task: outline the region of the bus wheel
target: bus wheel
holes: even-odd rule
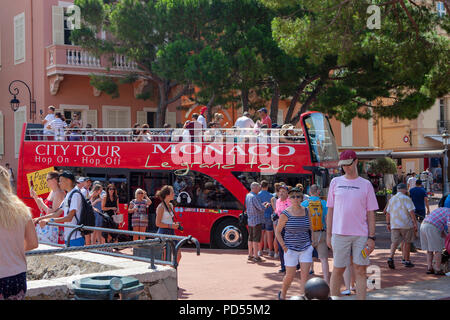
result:
[[[245,249],[247,245],[247,240],[248,236],[247,231],[242,229],[239,225],[237,220],[233,219],[225,219],[218,224],[213,235],[215,244],[217,248],[224,249]]]

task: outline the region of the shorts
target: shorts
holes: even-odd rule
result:
[[[314,231],[312,234],[312,242],[318,254],[319,259],[327,259],[328,257],[328,247],[326,241],[326,231]]]
[[[409,228],[411,229],[392,229],[391,232],[391,242],[396,245],[400,244],[403,241],[410,243],[414,241],[414,228]]]
[[[350,256],[354,257],[353,258],[353,263],[357,265],[366,266],[370,265],[369,257],[363,258],[361,251],[365,248],[368,238],[367,236],[349,236],[334,234],[332,234],[331,242],[333,251],[334,267],[340,268],[344,268],[350,264]]]
[[[20,300],[24,299],[27,289],[26,276],[26,272],[24,272],[13,276],[2,278],[0,278],[0,300]]]
[[[284,252],[284,263],[286,267],[295,267],[300,263],[311,263],[313,262],[312,255],[313,251],[313,247],[309,246],[308,248],[303,251],[295,251],[290,249],[289,248],[287,252]]]
[[[269,232],[273,232],[274,230],[273,222],[271,218],[272,217],[264,217],[264,223],[261,229]]]
[[[441,232],[433,225],[427,222],[421,223],[420,231],[421,249],[430,252],[441,252],[445,245],[445,239],[441,236]]]
[[[252,226],[248,226],[248,230],[249,234],[248,239],[249,242],[260,242],[261,239],[262,229],[263,224],[258,224],[258,225],[251,227]]]
[[[95,212],[95,227],[103,227],[103,217],[97,212]]]
[[[80,238],[75,239],[71,239],[70,242],[70,247],[74,247],[83,246],[85,245],[85,241],[83,237]],[[66,240],[65,244],[68,245],[68,243]]]

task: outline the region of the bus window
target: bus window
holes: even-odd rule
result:
[[[181,176],[176,176],[173,184],[175,195],[175,201],[178,206],[200,208],[238,210],[242,210],[243,208],[239,201],[226,189],[218,182],[212,178],[202,173],[194,171],[190,171],[187,175]]]
[[[269,192],[274,192],[274,184],[282,182],[289,186],[295,187],[298,183],[303,185],[305,194],[312,181],[312,175],[287,174],[263,175],[258,172],[231,172],[250,192],[250,186],[252,182],[260,182],[264,180],[268,181],[269,185]]]
[[[319,113],[313,113],[308,115],[304,119],[304,125],[306,129],[310,146],[312,162],[338,161],[339,159],[337,148],[332,130],[328,120],[323,114]]]

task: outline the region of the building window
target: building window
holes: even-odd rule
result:
[[[14,17],[14,62],[15,64],[19,64],[25,62],[25,54],[26,56],[25,47],[25,13],[22,13]]]
[[[102,123],[104,128],[131,128],[131,114],[130,107],[114,106],[103,106],[102,111]]]
[[[436,9],[438,17],[442,18],[442,17],[446,15],[446,10],[444,4],[445,3],[440,1],[436,3]]]
[[[445,110],[446,108],[445,104],[445,100],[443,99],[439,99],[440,116],[440,121],[445,121],[446,119],[446,114]]]

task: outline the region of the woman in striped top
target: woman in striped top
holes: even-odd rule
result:
[[[310,216],[307,208],[302,208],[301,203],[303,200],[303,194],[299,188],[294,188],[289,191],[289,197],[292,205],[282,212],[279,219],[276,231],[276,236],[284,252],[284,258],[286,270],[286,274],[283,280],[282,290],[278,294],[278,299],[285,299],[288,290],[294,278],[297,264],[300,263],[301,269],[301,293],[303,296],[305,284],[308,278],[312,262],[312,257],[313,249],[310,236],[311,224]],[[280,235],[284,228],[285,232],[284,238]]]

